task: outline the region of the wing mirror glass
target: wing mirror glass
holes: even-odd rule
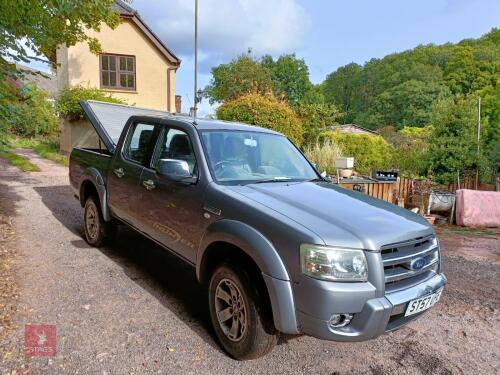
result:
[[[158,165],[157,172],[161,175],[171,180],[176,181],[190,183],[196,182],[196,177],[191,175],[188,164],[185,160],[169,159],[159,159]]]

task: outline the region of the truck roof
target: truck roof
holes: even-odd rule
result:
[[[195,126],[201,130],[213,130],[246,131],[262,132],[264,133],[281,134],[277,132],[263,127],[241,123],[229,121],[218,120],[214,119],[200,118],[196,118],[196,122],[192,117],[186,116],[172,115],[167,116],[150,116],[156,118],[161,117],[170,120],[175,120],[180,121],[191,124]]]

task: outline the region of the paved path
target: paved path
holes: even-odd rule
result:
[[[365,343],[338,343],[326,342],[303,336],[282,338],[275,350],[265,358],[246,362],[233,361],[224,354],[215,342],[209,322],[205,292],[196,282],[194,272],[190,267],[130,230],[120,230],[118,240],[112,246],[98,249],[89,247],[82,238],[82,210],[68,185],[67,168],[44,161],[51,168],[50,176],[44,172],[0,174],[0,196],[11,203],[14,225],[19,238],[15,245],[23,261],[18,270],[21,293],[17,320],[18,328],[3,345],[13,351],[6,359],[0,352],[0,375],[22,366],[40,374],[142,374],[151,373],[174,374],[379,374],[459,374],[464,373],[493,374],[499,371],[500,352],[498,309],[500,305],[500,272],[498,257],[466,257],[453,251],[457,243],[443,237],[445,269],[450,281],[439,304],[423,318],[398,331]],[[25,323],[55,324],[57,328],[57,356],[25,358],[22,353]],[[480,246],[490,253],[500,248],[499,237],[476,237],[471,243]],[[0,159],[0,173],[6,165]]]

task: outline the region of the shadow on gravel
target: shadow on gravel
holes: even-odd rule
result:
[[[14,191],[14,187],[9,186],[4,184],[0,182],[0,214],[12,217],[16,216],[18,208],[18,202],[25,199]],[[8,180],[4,177],[1,177],[1,180]]]
[[[214,333],[211,327],[206,291],[197,281],[194,268],[153,242],[128,227],[120,226],[117,238],[112,245],[97,249],[122,268],[127,276],[176,315],[193,331],[197,334],[208,344],[220,351],[221,350],[214,340]],[[83,217],[83,211],[78,202],[74,197],[71,188],[66,185],[54,186],[34,187],[35,191],[41,196],[42,201],[55,217],[59,221],[74,234],[83,237],[82,223]],[[83,238],[72,241],[73,247],[81,249],[90,248]]]
[[[219,347],[213,339],[214,335],[211,325],[208,307],[208,300],[206,289],[198,283],[194,268],[166,250],[128,227],[120,226],[116,240],[112,245],[98,249],[104,254],[121,266],[128,277],[134,281],[166,307],[173,312],[192,330],[197,334],[208,344],[220,351]]]

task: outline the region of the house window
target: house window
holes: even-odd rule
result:
[[[135,56],[104,54],[100,54],[100,67],[101,87],[105,88],[127,90],[136,90],[136,71]]]

